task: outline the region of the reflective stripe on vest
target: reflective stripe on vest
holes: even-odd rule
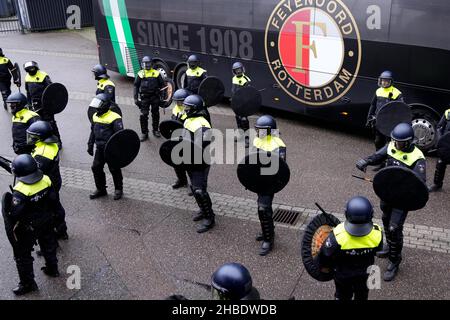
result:
[[[185,128],[191,132],[194,133],[199,129],[203,127],[211,128],[211,126],[207,120],[203,117],[195,117],[193,118],[189,118],[185,120],[184,124],[184,128]]]
[[[3,58],[0,58],[0,64],[7,64],[9,61],[9,59],[5,57],[1,57]]]
[[[172,114],[177,117],[181,114],[183,115],[179,118],[182,120],[185,120],[187,116],[188,115],[184,114],[185,107],[183,105],[181,106],[175,105],[173,109],[172,110]]]
[[[257,148],[263,150],[267,152],[270,152],[278,148],[282,147],[286,147],[284,143],[280,138],[271,136],[272,135],[269,135],[263,138],[256,137],[253,142],[253,145]]]
[[[207,71],[201,68],[202,67],[198,67],[194,69],[187,68],[186,75],[192,77],[199,77],[204,73]]]
[[[47,143],[40,141],[36,143],[35,148],[32,154],[33,159],[37,156],[41,156],[51,160],[53,160],[57,157],[59,150],[59,146],[55,143]]]
[[[409,167],[411,167],[417,160],[426,158],[424,156],[421,150],[416,147],[415,147],[413,151],[409,153],[404,152],[395,148],[395,143],[391,141],[388,146],[388,155],[397,160],[403,163]]]
[[[337,242],[340,246],[342,250],[364,249],[373,248],[377,248],[382,240],[382,235],[381,228],[374,224],[374,228],[372,230],[368,235],[360,237],[353,236],[346,232],[343,222],[333,229],[334,234]]]
[[[160,75],[159,71],[158,71],[154,69],[149,69],[151,70],[141,70],[138,72],[138,76],[142,79],[143,78],[156,78]]]
[[[450,109],[449,109],[445,111],[445,116],[447,120],[450,120]]]
[[[403,93],[393,86],[392,86],[388,88],[380,88],[376,91],[376,95],[377,97],[388,98],[395,100]],[[392,95],[390,98],[390,94],[392,93]]]
[[[26,184],[22,182],[19,182],[14,188],[14,190],[19,192],[28,197],[30,197],[44,190],[52,185],[50,178],[48,176],[44,175],[42,179],[39,181],[33,184]]]
[[[16,113],[12,118],[12,122],[15,123],[27,123],[31,118],[39,116],[38,114],[32,111],[25,108]]]
[[[245,86],[248,82],[252,81],[246,76],[244,75],[240,77],[234,76],[232,80],[232,83],[239,86]]]
[[[115,87],[115,85],[111,80],[107,79],[100,79],[97,84],[97,88],[101,90],[105,90],[103,89],[107,86],[111,86]]]
[[[36,74],[33,76],[27,73],[26,77],[25,78],[25,82],[32,83],[42,83],[48,75],[48,74],[40,70],[38,70]]]
[[[110,110],[109,109],[106,113],[98,117],[96,112],[93,117],[93,122],[95,123],[106,124],[110,124],[116,120],[121,118],[122,117],[118,114]]]

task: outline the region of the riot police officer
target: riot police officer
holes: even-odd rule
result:
[[[241,88],[249,85],[251,81],[249,77],[245,73],[245,68],[241,62],[235,62],[232,67],[232,71],[234,75],[232,79],[232,96]],[[242,129],[245,133],[249,128],[249,121],[247,117],[240,116],[236,115],[236,121],[238,129]],[[245,134],[245,146],[248,147],[249,145],[249,137]]]
[[[376,92],[372,100],[368,115],[367,120],[366,126],[372,129],[375,136],[374,142],[376,150],[378,150],[385,146],[388,140],[382,133],[377,130],[375,126],[376,120],[376,115],[381,108],[388,103],[394,101],[399,101],[404,102],[403,96],[400,90],[394,87],[394,80],[393,75],[391,71],[383,71],[378,79],[378,84],[379,88]]]
[[[211,278],[212,295],[214,300],[229,300],[233,301],[244,300],[260,300],[260,295],[257,289],[253,287],[252,278],[247,268],[241,264],[237,263],[226,263],[217,269],[213,274]]]
[[[6,100],[11,93],[11,80],[14,76],[14,83],[19,86],[20,80],[17,76],[17,72],[15,68],[10,59],[5,56],[2,49],[0,47],[0,89],[2,96],[4,104],[4,109],[7,110]]]
[[[27,144],[26,131],[31,124],[39,120],[40,118],[38,114],[32,111],[27,108],[27,98],[21,93],[15,93],[10,95],[7,99],[7,104],[9,105],[12,115],[12,129],[13,149],[16,154],[30,153],[32,148]]]
[[[435,172],[433,184],[429,188],[429,192],[435,192],[442,189],[443,183],[445,176],[446,168],[448,163],[441,159],[438,159]],[[445,111],[443,116],[438,124],[437,129],[440,137],[441,137],[450,131],[450,109]]]
[[[33,147],[31,155],[37,163],[38,167],[43,173],[49,177],[56,192],[59,198],[59,192],[61,188],[62,182],[59,163],[60,159],[59,154],[60,150],[58,144],[58,138],[53,133],[50,123],[43,121],[36,121],[27,130],[27,143]],[[55,212],[55,229],[58,239],[68,240],[67,227],[65,220],[65,209],[60,205]]]
[[[345,213],[346,221],[336,226],[325,241],[319,253],[319,263],[322,268],[334,269],[334,278],[336,289],[335,298],[338,300],[367,300],[369,290],[367,286],[368,272],[368,267],[374,264],[376,252],[381,250],[383,245],[382,234],[381,228],[372,222],[373,214],[373,207],[369,200],[364,197],[359,196],[351,199],[347,202]]]
[[[13,290],[14,294],[21,295],[38,290],[37,284],[34,279],[33,262],[34,260],[31,254],[36,240],[39,244],[46,263],[45,267],[41,268],[45,274],[51,277],[59,277],[58,262],[56,255],[57,243],[56,236],[53,229],[52,214],[59,201],[50,179],[39,170],[35,161],[30,155],[19,155],[12,161],[11,168],[18,181],[13,190],[11,203],[3,212],[7,237],[12,246],[20,281],[18,287]]]
[[[195,221],[201,221],[200,225],[197,230],[198,233],[202,233],[207,231],[214,227],[215,223],[215,215],[212,208],[212,202],[209,194],[207,191],[208,176],[210,168],[209,164],[206,163],[202,166],[194,166],[188,169],[187,172],[190,179],[192,192],[201,211],[192,219]],[[184,123],[185,131],[187,135],[186,139],[196,145],[201,147],[202,151],[207,147],[208,143],[206,137],[210,132],[211,126],[207,119],[207,112],[202,98],[198,95],[189,95],[184,101],[184,105],[186,116]]]
[[[106,186],[106,177],[104,171],[104,167],[106,163],[104,152],[106,144],[113,134],[123,129],[123,123],[120,115],[110,110],[111,102],[109,94],[101,93],[96,96],[91,103],[90,107],[93,107],[97,109],[92,118],[91,132],[88,143],[88,154],[94,157],[92,168],[96,187],[96,190],[90,195],[90,199],[94,199],[105,196],[107,195]],[[123,194],[123,176],[120,168],[115,168],[108,165],[113,178],[115,189],[114,200],[120,200]],[[94,144],[96,145],[95,156],[94,155]]]
[[[148,139],[148,122],[150,107],[151,107],[153,135],[156,137],[160,137],[159,127],[160,115],[159,110],[161,102],[161,91],[165,84],[164,80],[159,71],[153,68],[153,61],[149,56],[145,56],[142,60],[142,70],[139,71],[135,79],[134,86],[134,97],[135,103],[139,108],[141,112],[140,119],[141,131],[142,135],[140,140],[144,141]]]
[[[253,142],[253,147],[258,151],[277,153],[282,160],[286,161],[286,145],[279,137],[275,136],[277,128],[277,125],[275,119],[269,115],[264,115],[256,120],[255,128],[257,135]],[[273,248],[275,235],[274,230],[273,212],[272,205],[274,194],[272,193],[259,193],[257,202],[258,204],[258,216],[261,224],[262,234],[257,236],[257,241],[262,241],[262,245],[260,250],[259,255],[264,256],[268,254]]]
[[[171,119],[179,121],[183,123],[187,116],[185,110],[183,103],[184,101],[190,94],[186,89],[179,89],[174,92],[172,99],[176,103],[172,110]],[[177,178],[177,180],[172,186],[173,189],[178,189],[184,187],[186,187],[188,183],[185,169],[181,167],[174,167]]]
[[[424,155],[414,144],[414,132],[412,126],[406,123],[401,123],[394,128],[391,135],[392,141],[372,155],[366,158],[357,161],[356,165],[359,170],[365,171],[367,166],[372,165],[378,165],[385,162],[387,166],[400,166],[408,168],[416,172],[425,183],[426,179],[426,161]],[[402,209],[394,208],[389,204],[381,201],[380,206],[383,213],[382,218],[387,244],[379,254],[380,257],[388,256],[389,262],[387,269],[384,275],[384,281],[392,281],[395,277],[398,271],[402,258],[401,254],[403,246],[403,228],[408,212]]]
[[[97,80],[97,89],[95,94],[97,95],[103,93],[108,95],[110,100],[115,103],[115,85],[110,79],[109,75],[107,74],[107,70],[103,65],[99,64],[97,64],[91,70],[93,73],[95,80]]]
[[[198,90],[201,83],[207,76],[207,71],[200,67],[200,61],[197,55],[190,55],[187,60],[188,68],[186,71],[186,75],[184,79],[183,87],[189,91],[194,94],[198,94]]]

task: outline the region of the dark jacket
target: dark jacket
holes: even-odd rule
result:
[[[28,73],[25,78],[25,87],[27,94],[28,103],[36,102],[40,105],[42,99],[42,95],[44,91],[52,82],[48,74],[40,70],[39,69],[35,76],[32,76]]]
[[[12,71],[14,70],[14,66],[10,60],[8,58],[4,57],[0,57],[0,82],[5,82],[10,83],[12,78]]]
[[[27,129],[29,128],[31,124],[41,119],[38,114],[25,108],[16,113],[12,118],[12,129],[13,149],[17,154],[18,149],[22,148],[27,146],[27,142],[26,133]]]
[[[120,115],[110,110],[107,111],[107,112],[101,115],[94,114],[93,116],[91,128],[91,133],[89,138],[88,145],[92,145],[95,143],[99,147],[104,147],[109,140],[113,134],[123,129],[123,124],[122,119]]]
[[[160,72],[154,69],[150,70],[140,70],[137,75],[134,82],[134,99],[137,100],[141,97],[141,100],[155,100],[160,99],[161,91],[165,84]]]
[[[186,75],[184,79],[183,87],[188,90],[194,94],[198,94],[198,90],[201,83],[207,76],[207,72],[206,70],[201,68],[202,67],[198,67],[194,69],[188,68],[186,72]]]
[[[370,110],[369,108],[368,118],[375,117],[379,110],[385,105],[390,102],[395,101],[399,101],[404,102],[403,96],[401,92],[396,88],[392,86],[388,88],[379,88],[376,92],[372,100]]]

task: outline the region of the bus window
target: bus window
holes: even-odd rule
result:
[[[446,0],[393,0],[392,12],[390,30],[390,42],[398,43],[450,50],[450,38],[448,34],[450,27],[449,16],[450,18],[450,3]],[[443,41],[445,33],[447,36],[447,41]]]

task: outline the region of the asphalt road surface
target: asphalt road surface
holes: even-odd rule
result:
[[[174,171],[160,160],[158,150],[164,140],[152,137],[142,145],[138,159],[123,171],[125,179],[125,198],[117,202],[111,198],[90,202],[87,195],[94,187],[90,170],[92,159],[86,152],[90,126],[86,113],[87,107],[95,92],[96,83],[90,71],[92,66],[98,62],[96,45],[92,30],[1,35],[5,55],[21,65],[26,61],[35,60],[54,82],[61,82],[68,88],[70,99],[67,109],[57,117],[64,147],[61,157],[64,184],[61,197],[68,216],[70,240],[61,244],[59,255],[62,276],[58,279],[47,279],[40,270],[44,260],[36,258],[35,271],[40,291],[21,299],[162,299],[171,294],[183,294],[190,298],[209,299],[208,286],[212,272],[223,263],[234,261],[243,263],[251,271],[255,284],[264,299],[333,299],[333,283],[318,283],[305,272],[300,257],[300,240],[305,222],[317,213],[314,203],[318,202],[329,211],[341,214],[347,200],[356,195],[365,195],[376,205],[376,219],[381,217],[377,198],[370,183],[354,179],[351,174],[363,175],[355,169],[355,161],[374,152],[373,144],[365,132],[289,114],[263,110],[276,116],[282,137],[287,146],[291,177],[289,185],[275,197],[276,207],[298,210],[301,217],[294,226],[277,225],[275,250],[267,257],[257,256],[259,246],[254,237],[259,229],[256,214],[256,197],[240,185],[236,175],[236,164],[212,166],[209,178],[209,190],[213,193],[214,209],[218,212],[217,225],[211,232],[200,235],[195,232],[195,223],[190,220],[195,207],[194,200],[186,195],[186,190],[172,192],[170,186],[175,180]],[[406,228],[407,246],[398,279],[391,283],[381,283],[381,290],[371,290],[370,299],[450,299],[450,279],[447,274],[450,267],[450,220],[448,214],[450,179],[447,174],[443,191],[432,195],[426,208],[408,215]],[[0,232],[0,299],[16,299],[10,290],[18,281],[11,249],[4,232]],[[139,132],[139,111],[132,103],[132,80],[111,72],[126,127]],[[211,109],[213,126],[222,130],[235,127],[235,119],[227,103]],[[12,158],[10,116],[6,111],[0,111],[0,132],[3,139],[0,145],[0,155]],[[69,274],[64,273],[69,266],[79,266],[82,275],[81,289],[69,290],[66,285]],[[0,188],[6,192],[12,177],[3,172],[0,176]],[[434,173],[435,159],[428,160],[428,177],[429,183]],[[162,119],[169,118],[170,110],[161,112]],[[382,271],[387,262],[376,260]]]

